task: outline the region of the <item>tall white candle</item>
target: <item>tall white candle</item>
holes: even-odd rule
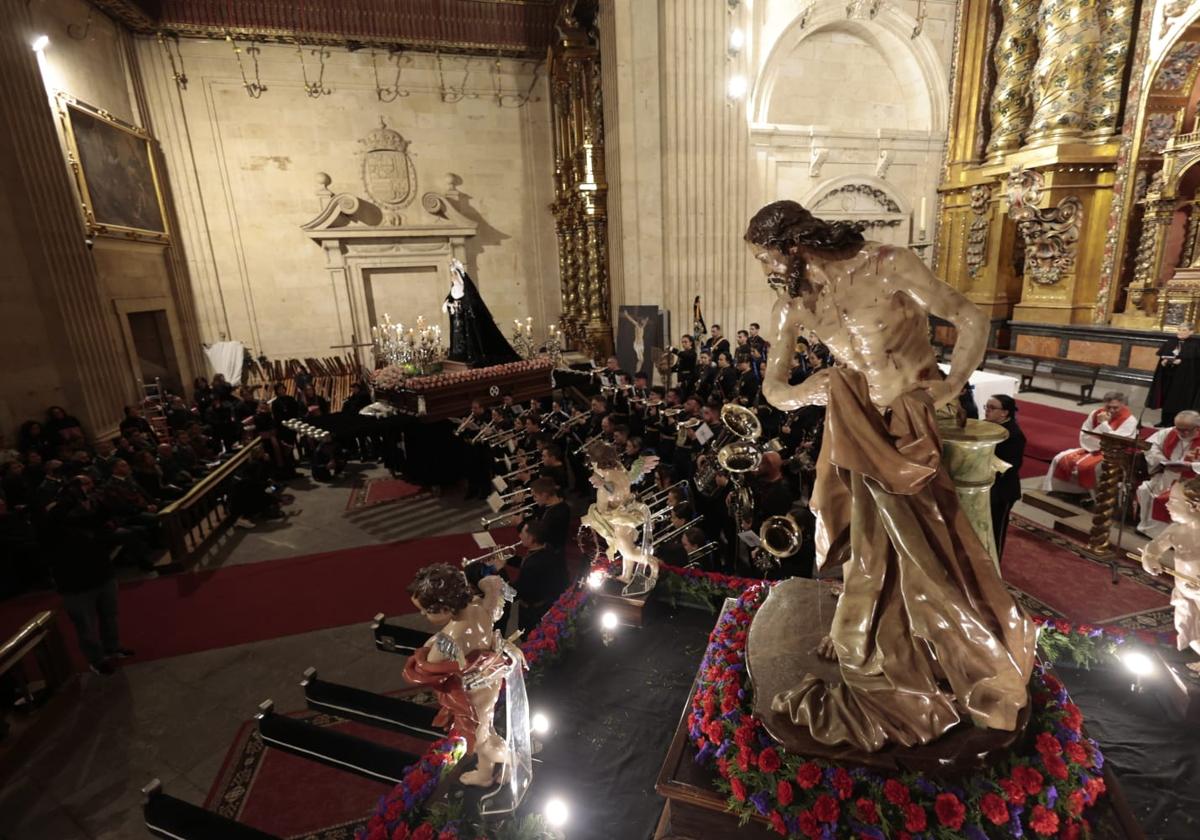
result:
[[[926,220],[927,198],[922,195],[920,205],[919,230],[923,233],[926,229]]]

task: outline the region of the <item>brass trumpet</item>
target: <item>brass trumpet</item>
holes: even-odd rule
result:
[[[580,455],[586,452],[586,450],[596,443],[603,439],[603,433],[598,433],[584,441],[572,454]]]
[[[761,548],[769,554],[780,559],[792,556],[800,549],[803,539],[803,534],[799,525],[791,515],[777,515],[769,517],[763,522],[758,534]]]
[[[484,562],[490,559],[494,558],[498,555],[502,556],[506,554],[510,556],[515,552],[516,548],[522,544],[518,541],[506,546],[498,546],[485,554],[472,558],[462,558],[461,564],[463,568],[475,563]]]
[[[454,432],[454,436],[461,436],[463,432],[467,431],[468,427],[475,422],[475,416],[469,414],[461,420]]]
[[[554,435],[555,439],[564,437],[571,428],[587,420],[589,413],[581,411],[563,421],[559,426]]]
[[[481,526],[484,530],[488,530],[497,525],[515,517],[519,517],[531,511],[537,505],[532,502],[518,508],[502,511],[493,515],[481,517]]]

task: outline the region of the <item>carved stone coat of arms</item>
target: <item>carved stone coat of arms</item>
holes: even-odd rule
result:
[[[396,225],[400,224],[399,211],[411,202],[417,191],[415,168],[408,152],[408,143],[399,132],[387,126],[381,117],[380,127],[372,131],[360,141],[364,147],[362,166],[362,174],[364,190],[383,212],[385,224]]]

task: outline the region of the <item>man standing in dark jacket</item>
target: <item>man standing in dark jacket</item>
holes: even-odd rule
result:
[[[541,521],[534,520],[525,523],[520,532],[521,542],[528,550],[520,565],[520,573],[516,586],[519,607],[518,624],[522,632],[527,634],[535,627],[549,608],[569,585],[569,578],[563,557],[547,546],[547,528]]]
[[[83,474],[72,478],[67,488],[49,512],[53,524],[54,542],[52,569],[56,587],[63,599],[64,608],[75,626],[80,646],[93,672],[104,675],[113,673],[113,660],[133,656],[133,651],[120,646],[118,630],[118,589],[113,566],[109,557],[109,541],[103,538],[106,519],[91,495],[92,480]]]

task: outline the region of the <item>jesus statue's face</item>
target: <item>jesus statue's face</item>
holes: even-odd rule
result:
[[[747,243],[749,249],[754,258],[759,264],[770,285],[775,289],[786,288],[788,269],[788,258],[783,252],[776,248],[767,248],[751,243]]]

